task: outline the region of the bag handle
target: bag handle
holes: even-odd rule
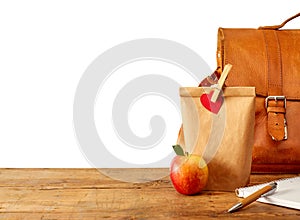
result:
[[[300,13],[297,14],[291,17],[286,20],[281,24],[280,25],[268,26],[262,26],[257,29],[266,30],[277,30],[281,28],[287,23],[292,20],[300,16]]]

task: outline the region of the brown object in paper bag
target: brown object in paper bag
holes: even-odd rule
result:
[[[254,129],[255,105],[255,87],[225,87],[223,95],[225,100],[218,114],[213,114],[202,106],[199,98],[202,94],[210,92],[212,88],[206,87],[180,87],[181,110],[183,126],[180,130],[177,142],[189,152],[202,155],[205,160],[208,164],[209,174],[208,182],[206,190],[221,190],[228,191],[233,190],[238,187],[245,186],[249,181],[251,168],[252,152]]]

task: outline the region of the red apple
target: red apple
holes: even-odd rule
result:
[[[172,182],[175,189],[180,193],[186,195],[192,195],[200,193],[203,190],[207,183],[208,177],[208,168],[206,163],[203,158],[199,155],[183,153],[182,148],[178,145],[172,146],[177,154],[173,159],[171,163],[170,176]]]

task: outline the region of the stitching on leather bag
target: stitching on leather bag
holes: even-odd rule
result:
[[[277,85],[281,87],[281,91],[283,91],[283,80],[282,65],[282,58],[281,49],[280,42],[278,36],[277,31],[274,31],[274,33],[277,43],[277,53],[279,61],[280,67],[280,85]]]
[[[268,43],[266,39],[265,32],[266,31],[263,31],[263,35],[265,43],[266,56],[267,62],[267,68],[268,66],[267,71],[267,75],[266,79],[267,77],[267,83],[268,81],[267,86],[267,94],[269,90],[270,79],[269,81],[270,75],[270,65],[268,47]]]

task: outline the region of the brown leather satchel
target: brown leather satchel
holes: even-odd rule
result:
[[[255,125],[254,143],[252,159],[252,172],[287,172],[291,173],[300,172],[300,30],[293,29],[287,30],[281,29],[286,23],[300,15],[299,13],[285,21],[281,25],[260,27],[257,29],[253,29],[219,28],[218,35],[217,63],[222,71],[225,64],[230,63],[233,67],[226,81],[226,86],[252,86],[256,87],[256,102]]]

